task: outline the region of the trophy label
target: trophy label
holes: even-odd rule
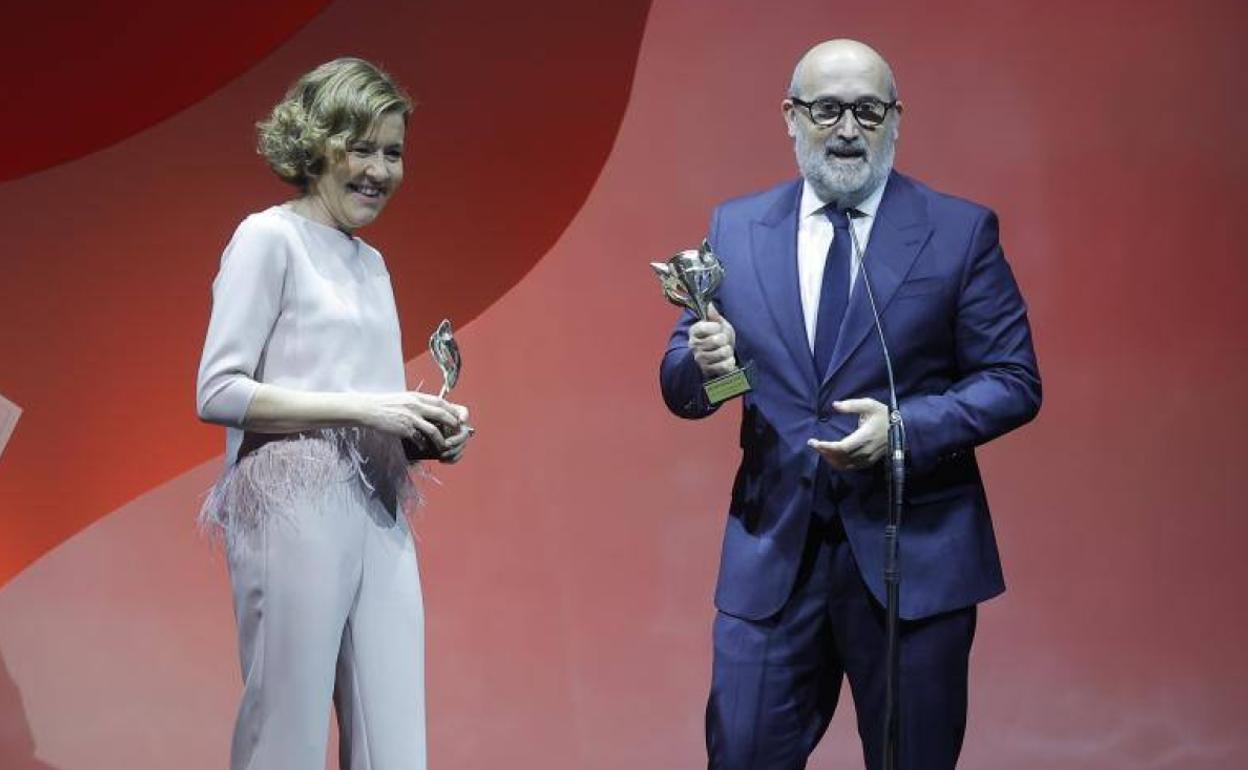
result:
[[[750,391],[752,387],[748,376],[749,364],[747,366],[705,382],[703,387],[709,401],[713,404],[718,404]]]

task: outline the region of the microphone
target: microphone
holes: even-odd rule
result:
[[[863,253],[851,221],[849,229],[854,256],[871,309],[886,368],[889,392],[889,424],[888,431],[889,453],[888,475],[889,509],[885,533],[884,581],[886,590],[886,637],[885,696],[883,770],[896,770],[900,747],[899,680],[899,603],[900,571],[898,541],[904,503],[906,442],[904,422],[898,406],[893,368],[881,319],[872,289]]]
[[[888,382],[890,414],[890,431],[894,421],[901,426],[901,431],[904,438],[904,427],[898,407],[894,374],[891,358],[884,333],[880,315],[871,285],[863,251],[857,237],[856,232],[851,223],[849,230],[853,252],[854,262],[863,279],[863,283],[872,313],[875,328],[882,350]]]

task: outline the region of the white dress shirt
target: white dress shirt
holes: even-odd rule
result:
[[[817,194],[808,182],[804,181],[800,201],[797,240],[797,253],[800,295],[809,348],[813,355],[821,288],[825,262],[836,231],[822,209],[827,205]],[[887,183],[887,179],[864,201],[854,208],[863,215],[850,218],[858,246],[865,253],[878,207]],[[850,288],[851,294],[859,271],[859,255],[851,247],[851,265]]]

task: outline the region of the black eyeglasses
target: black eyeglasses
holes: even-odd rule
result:
[[[886,118],[889,110],[897,107],[898,101],[886,102],[872,98],[864,98],[851,103],[842,102],[833,98],[821,98],[809,102],[790,96],[789,101],[796,105],[805,109],[811,121],[820,127],[832,127],[838,123],[846,110],[850,111],[859,125],[865,128],[874,128],[880,126]]]

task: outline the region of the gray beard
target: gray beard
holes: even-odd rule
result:
[[[865,162],[846,167],[827,158],[825,144],[808,142],[800,133],[794,143],[797,162],[801,173],[822,200],[842,208],[851,208],[862,203],[882,184],[892,169],[895,156],[895,139],[890,135],[881,146],[879,154],[869,153]]]

